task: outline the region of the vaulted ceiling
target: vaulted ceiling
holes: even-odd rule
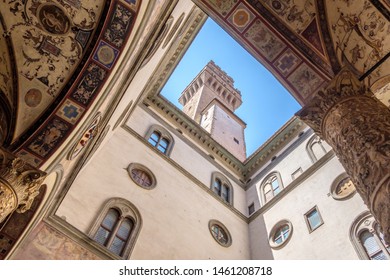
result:
[[[5,0],[0,2],[0,56],[0,101],[8,115],[8,130],[5,145],[38,167],[57,150],[88,110],[113,71],[115,65],[123,54],[125,44],[133,30],[133,26],[142,5],[146,5],[149,1],[131,0]],[[320,89],[324,88],[341,67],[348,66],[371,85],[390,75],[389,63],[386,59],[390,50],[389,1],[383,0],[246,0],[194,0],[204,11],[212,17],[273,73],[302,105]],[[158,11],[151,14],[158,17]]]

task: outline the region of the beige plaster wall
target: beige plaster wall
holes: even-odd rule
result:
[[[283,248],[271,250],[275,259],[359,259],[349,238],[349,233],[350,227],[356,216],[367,209],[360,197],[356,194],[351,198],[342,201],[334,199],[330,194],[330,188],[333,182],[344,170],[335,156],[330,161],[298,186],[293,189],[262,214],[268,234],[275,224],[281,220],[286,219],[292,223],[293,231],[291,238]],[[313,206],[317,206],[324,222],[319,228],[310,233],[305,222],[304,216]],[[262,257],[262,252],[256,248],[252,247],[255,257]],[[258,223],[257,219],[252,223]],[[258,227],[255,224],[250,227]]]
[[[122,197],[133,203],[140,212],[142,219],[142,227],[131,257],[133,259],[249,259],[248,227],[246,222],[220,202],[207,191],[196,184],[160,155],[155,150],[145,143],[140,142],[123,129],[119,129],[77,178],[63,201],[56,214],[65,218],[68,223],[87,234],[106,200],[113,197]],[[152,190],[146,190],[138,186],[130,179],[125,169],[132,161],[142,164],[154,172],[157,180],[157,186]],[[212,219],[217,219],[229,229],[233,242],[231,246],[227,248],[220,246],[212,237],[208,228],[208,222]],[[198,161],[193,157],[191,166],[201,166],[205,167],[204,160]],[[175,145],[181,145],[178,139]]]
[[[215,161],[210,158],[207,153],[203,153],[201,149],[197,151],[190,146],[191,141],[186,136],[179,133],[173,128],[161,122],[154,118],[143,109],[138,107],[133,113],[127,124],[130,127],[142,137],[146,135],[150,127],[155,124],[161,125],[170,131],[170,133],[174,139],[174,145],[169,157],[182,168],[196,178],[206,186],[211,186],[211,176],[213,172],[218,171],[225,175],[229,180],[233,187],[233,204],[235,208],[243,214],[247,214],[246,195],[244,189],[235,182],[234,177],[230,176],[229,173],[220,167],[222,165],[217,165]]]

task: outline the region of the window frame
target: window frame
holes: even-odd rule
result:
[[[155,176],[152,171],[145,166],[139,163],[130,163],[128,167],[127,166],[127,171],[129,176],[134,183],[142,188],[147,189],[145,190],[150,190],[155,188],[157,184],[157,181]],[[146,173],[151,178],[151,182],[152,181],[150,186],[145,186],[139,183],[133,176],[132,172],[134,169],[138,169]]]
[[[330,190],[330,193],[332,197],[336,200],[346,200],[351,198],[357,193],[356,188],[354,185],[355,189],[346,195],[342,196],[338,195],[336,192],[337,189],[341,182],[349,178],[350,180],[350,177],[345,173],[343,173],[338,176],[335,179],[332,183]]]
[[[103,251],[108,255],[114,259],[128,259],[134,247],[142,226],[142,219],[140,214],[137,208],[130,202],[122,198],[110,198],[103,206],[94,220],[89,231],[88,235],[91,239],[92,243]],[[119,215],[119,220],[115,224],[112,231],[109,235],[104,245],[103,245],[95,240],[95,236],[108,213],[111,209],[118,211]],[[117,235],[119,229],[122,224],[127,218],[133,222],[133,227],[129,236],[122,250],[120,256],[109,249]]]
[[[350,239],[355,250],[359,258],[365,260],[371,260],[369,253],[366,250],[361,240],[361,235],[366,231],[372,234],[376,243],[388,260],[390,260],[390,244],[386,244],[381,237],[381,233],[377,231],[379,225],[373,216],[369,211],[365,211],[356,217],[352,224],[350,228]]]
[[[253,201],[250,205],[249,203],[248,210],[248,215],[250,216],[254,213],[256,212],[255,205]]]
[[[224,247],[230,247],[232,244],[232,238],[230,233],[226,227],[226,226],[221,223],[220,221],[212,219],[212,220],[209,221],[208,225],[209,231],[214,240],[220,245]],[[214,234],[214,232],[212,228],[213,226],[217,226],[219,227],[225,232],[227,240],[226,243],[221,242]]]
[[[297,179],[297,178],[303,174],[303,170],[302,167],[300,167],[294,171],[291,175],[291,177],[293,181]]]
[[[313,207],[308,211],[304,214],[305,221],[310,234],[316,230],[324,224],[322,217],[317,205]],[[312,228],[308,216],[314,211],[316,211],[320,220],[320,222],[316,227]]]
[[[309,139],[306,146],[306,150],[313,164],[319,160],[324,156],[328,153],[327,152],[324,146],[325,145],[322,145],[323,140],[317,135],[315,134]],[[318,159],[313,150],[313,145],[316,144],[317,142],[320,146],[324,154],[319,158]]]
[[[260,188],[259,188],[261,196],[262,205],[264,205],[269,202],[281,193],[284,189],[283,181],[282,181],[280,173],[276,171],[270,173],[265,177],[260,185]],[[272,197],[267,200],[266,191],[265,193],[265,188],[269,183],[271,186]],[[278,187],[279,191],[275,194],[272,186],[272,182],[276,181],[274,180],[271,181],[271,179],[275,177],[278,184]]]
[[[152,147],[161,153],[170,156],[172,149],[174,145],[174,139],[167,129],[166,129],[160,125],[155,124],[150,126],[146,134],[145,135],[145,139],[151,147]],[[154,133],[158,133],[160,135],[158,140],[154,146],[151,142],[150,144],[150,139]],[[168,143],[166,149],[164,152],[159,149],[160,142],[165,139]]]
[[[272,249],[280,249],[284,247],[291,239],[293,232],[293,228],[292,224],[289,220],[285,219],[283,219],[276,223],[271,230],[268,237],[269,243]],[[283,239],[281,243],[276,243],[275,240],[275,236],[279,229],[280,230],[280,229],[285,226],[288,226],[289,228],[289,233],[287,237],[288,238]]]
[[[211,181],[210,188],[213,193],[220,198],[223,202],[233,206],[233,187],[229,180],[221,173],[219,172],[213,172],[211,177]],[[215,193],[215,183],[216,181],[220,181],[221,185],[219,186],[221,187],[219,191]],[[228,200],[223,199],[223,192],[224,188],[228,190],[228,192],[227,196]]]

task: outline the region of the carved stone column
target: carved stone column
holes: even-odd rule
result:
[[[390,110],[382,103],[376,99],[352,73],[344,69],[334,80],[326,91],[320,91],[297,115],[312,128],[318,135],[329,143],[354,183],[358,192],[380,225],[385,237],[386,242],[390,243]]]
[[[46,173],[36,169],[19,158],[16,157],[2,148],[0,148],[0,223],[11,213],[15,210],[22,213],[29,210],[34,199],[39,193],[39,189],[46,175]]]

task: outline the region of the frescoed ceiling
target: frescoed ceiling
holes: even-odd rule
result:
[[[347,65],[353,68],[362,76],[373,68],[376,63],[389,53],[390,47],[389,1],[365,0],[255,0],[241,1],[237,0],[195,0],[204,9],[264,65],[270,70],[301,104],[311,99],[316,92],[327,84],[332,77],[339,72],[341,68]],[[387,69],[383,69],[381,74],[379,68],[371,74],[369,83],[372,84],[375,80],[384,75]]]
[[[125,45],[133,30],[133,26],[140,10],[141,0],[2,0],[0,4],[0,46],[0,101],[7,103],[12,115],[6,146],[13,152],[35,166],[40,166],[58,149],[92,105],[125,49]],[[368,84],[384,87],[383,78],[390,75],[390,70],[385,60],[390,50],[389,0],[192,0],[203,10],[215,20],[274,74],[299,102],[303,105],[321,89],[345,66],[353,68],[357,75],[367,76]],[[172,2],[159,0],[153,2],[157,8]],[[147,15],[154,23],[156,15],[153,11]]]
[[[84,56],[92,35],[97,26],[105,4],[106,0],[90,1],[66,0],[47,1],[39,0],[7,0],[0,3],[3,33],[7,35],[7,42],[1,41],[2,50],[1,59],[9,62],[0,66],[0,72],[3,78],[0,82],[0,88],[10,97],[10,102],[15,101],[16,126],[14,131],[13,140],[19,136],[34,123],[41,114],[60,96],[63,89]],[[9,84],[11,80],[11,71],[15,71],[17,79],[12,88]],[[11,68],[9,61],[11,56],[14,63]]]
[[[116,63],[132,30],[141,2],[140,0],[18,0],[0,0],[0,28],[3,35],[0,39],[0,95],[7,100],[11,109],[12,129],[9,129],[5,145],[18,156],[23,158],[33,165],[40,166],[58,149],[76,126],[96,98]]]

